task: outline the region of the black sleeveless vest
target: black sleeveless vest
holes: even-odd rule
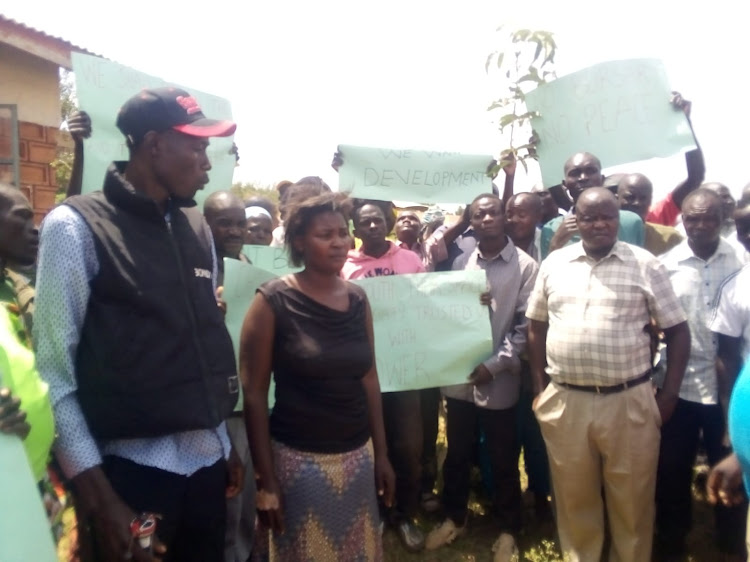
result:
[[[238,379],[232,344],[211,286],[213,268],[208,227],[193,201],[171,201],[169,224],[154,201],[134,191],[114,165],[109,168],[102,191],[71,198],[64,202],[79,213],[92,231],[99,265],[98,273],[91,282],[91,294],[76,356],[77,396],[93,437],[104,439],[157,437],[187,430],[215,428],[231,413],[238,398]]]

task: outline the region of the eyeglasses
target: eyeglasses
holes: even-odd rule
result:
[[[577,215],[577,221],[586,225],[592,225],[597,222],[602,222],[611,223],[617,221],[619,217],[618,215],[598,215],[594,216],[586,215]]]

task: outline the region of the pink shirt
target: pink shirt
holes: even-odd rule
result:
[[[390,275],[420,273],[425,272],[425,268],[419,256],[411,250],[404,249],[389,241],[389,249],[384,255],[378,258],[366,255],[360,250],[350,250],[345,264],[341,272],[342,279],[350,280]]]

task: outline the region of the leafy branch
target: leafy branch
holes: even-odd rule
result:
[[[539,115],[535,112],[528,111],[525,102],[526,93],[547,82],[555,79],[554,63],[557,47],[551,32],[539,30],[520,29],[506,32],[504,48],[489,54],[485,66],[488,73],[492,70],[502,74],[504,95],[492,102],[487,111],[501,111],[498,121],[501,134],[509,128],[509,146],[501,152],[499,162],[490,172],[495,174],[515,160],[523,165],[524,169],[528,170],[526,159],[536,159],[535,144],[530,125],[531,119]],[[518,140],[522,134],[524,140],[519,144]],[[497,31],[503,31],[502,25]]]

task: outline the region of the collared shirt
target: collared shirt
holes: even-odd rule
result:
[[[645,241],[645,234],[643,221],[638,215],[629,211],[619,210],[618,240],[630,244],[643,248]],[[542,259],[546,259],[549,254],[549,248],[552,238],[562,223],[565,217],[561,216],[550,221],[543,226],[541,236],[541,251]],[[580,241],[580,236],[576,233],[570,240],[567,246]]]
[[[425,242],[426,250],[434,253],[432,257],[435,271],[450,271],[454,262],[460,255],[471,252],[476,248],[477,242],[476,235],[473,229],[469,227],[448,246],[444,239],[445,231],[450,227],[443,225],[434,232]]]
[[[527,248],[518,248],[524,250],[527,255],[533,259],[536,263],[540,263],[541,259],[541,228],[536,227],[534,235],[534,239]]]
[[[680,398],[688,401],[706,404],[718,404],[718,392],[716,376],[716,364],[717,338],[710,330],[709,323],[718,300],[720,288],[724,280],[740,269],[742,265],[733,248],[725,240],[720,240],[717,250],[707,261],[694,255],[687,240],[660,257],[668,272],[672,285],[687,316],[691,335],[690,354],[687,367],[680,390]],[[657,380],[657,385],[661,386],[663,380]]]
[[[183,475],[189,475],[229,454],[230,443],[224,422],[212,430],[194,430],[156,438],[96,441],[91,435],[76,396],[77,386],[75,375],[76,353],[91,291],[90,283],[99,270],[93,235],[84,219],[70,207],[62,204],[49,214],[42,225],[37,282],[36,311],[33,331],[38,371],[49,386],[58,435],[56,453],[65,474],[70,478],[101,463],[101,455],[116,455],[140,464]],[[216,253],[212,255],[214,265],[213,280],[217,278]]]
[[[413,252],[419,256],[425,269],[425,271],[430,272],[434,271],[434,260],[436,253],[436,245],[424,243],[417,241],[411,247],[407,244],[398,240],[394,242],[399,248]]]
[[[747,264],[740,270],[725,280],[720,289],[718,304],[710,324],[710,329],[714,332],[736,338],[742,338],[742,356],[746,362],[750,353],[750,293],[748,289],[750,285],[750,264]]]
[[[525,351],[527,340],[526,306],[538,272],[538,266],[532,258],[515,247],[510,239],[500,253],[495,256],[484,256],[478,247],[472,252],[458,257],[453,264],[453,270],[485,270],[492,301],[489,311],[493,343],[493,355],[483,363],[494,377],[493,381],[479,386],[465,384],[442,388],[444,396],[474,403],[478,406],[490,409],[503,409],[511,407],[518,401],[520,386],[520,355]]]
[[[676,229],[672,227],[654,223],[646,222],[644,226],[645,239],[644,248],[655,256],[660,256],[680,244],[684,238]]]
[[[283,222],[281,222],[272,232],[272,240],[269,246],[272,247],[284,247],[285,229]]]
[[[554,381],[573,384],[610,386],[638,377],[651,368],[650,337],[644,329],[653,317],[660,328],[665,329],[685,321],[686,317],[672,288],[666,269],[656,258],[643,249],[618,241],[607,255],[598,261],[586,255],[581,242],[554,252],[542,263],[527,311],[527,318],[549,324],[546,342],[548,373]]]

